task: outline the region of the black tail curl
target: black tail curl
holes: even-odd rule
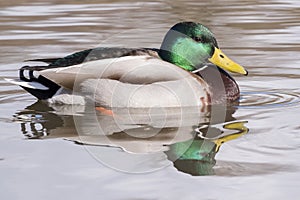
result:
[[[39,66],[23,66],[19,71],[19,76],[20,80],[27,82],[35,82],[39,83],[48,88],[47,90],[43,89],[35,88],[36,89],[25,87],[26,86],[21,86],[22,88],[34,96],[41,100],[44,100],[52,97],[61,87],[52,81],[40,75],[36,76],[34,74],[35,69],[39,68]],[[24,74],[25,71],[28,71],[28,76],[27,78]]]

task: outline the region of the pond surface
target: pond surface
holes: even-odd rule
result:
[[[121,1],[84,1],[73,3],[65,1],[37,1],[18,0],[0,2],[0,111],[0,177],[0,199],[80,199],[87,198],[118,199],[290,199],[299,195],[300,163],[300,73],[299,66],[300,2],[295,0],[242,1],[238,0],[222,1],[155,1],[149,2]],[[97,113],[85,107],[51,106],[37,100],[20,88],[7,82],[2,78],[16,78],[18,74],[17,70],[24,65],[23,61],[27,59],[60,57],[80,50],[100,46],[159,47],[163,36],[172,25],[183,20],[200,22],[208,26],[216,35],[219,45],[226,54],[244,66],[249,72],[248,77],[234,76],[241,89],[240,106],[225,107],[214,107],[214,113],[204,111],[200,116],[191,108],[184,110],[133,110],[129,116],[127,110],[117,110],[119,118]],[[100,126],[102,134],[96,134]]]

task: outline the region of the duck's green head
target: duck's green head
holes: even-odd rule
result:
[[[247,76],[248,72],[244,68],[227,57],[219,48],[216,40],[212,32],[208,28],[203,25],[199,23],[189,22],[182,22],[175,25],[169,30],[164,39],[161,46],[159,54],[162,59],[177,65],[189,71],[195,70],[209,62],[213,63],[219,67],[231,72],[239,73]]]

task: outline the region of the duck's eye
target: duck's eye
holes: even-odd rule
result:
[[[197,36],[192,39],[195,41],[201,43],[202,42],[202,38],[201,37],[197,37]]]

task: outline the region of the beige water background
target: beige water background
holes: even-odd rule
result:
[[[0,1],[0,156],[0,199],[7,199],[124,199],[290,199],[299,196],[300,162],[300,74],[299,65],[300,39],[300,3],[296,0],[273,0],[257,1],[253,0],[167,1],[138,2],[134,1],[97,1],[93,0],[81,1],[16,1]],[[247,68],[250,74],[246,77],[235,76],[242,92],[241,104],[233,115],[235,119],[248,121],[249,134],[223,144],[216,157],[218,173],[212,176],[193,176],[180,172],[169,161],[169,166],[151,173],[133,174],[120,172],[104,165],[88,153],[86,147],[64,140],[60,137],[46,140],[38,140],[26,139],[31,136],[30,123],[34,126],[39,124],[41,120],[48,120],[55,131],[63,126],[61,120],[56,120],[58,116],[65,120],[71,120],[54,110],[47,108],[34,116],[16,120],[16,114],[37,101],[22,89],[5,82],[2,77],[14,78],[18,76],[17,69],[24,64],[22,60],[47,57],[59,57],[83,49],[104,46],[158,47],[166,31],[175,23],[184,20],[195,21],[203,23],[211,28],[224,52]],[[97,151],[107,155],[127,156],[119,148],[97,147]],[[150,168],[161,161],[152,157],[134,166]],[[28,129],[25,134],[20,123],[25,124]],[[54,120],[51,113],[56,114]]]

